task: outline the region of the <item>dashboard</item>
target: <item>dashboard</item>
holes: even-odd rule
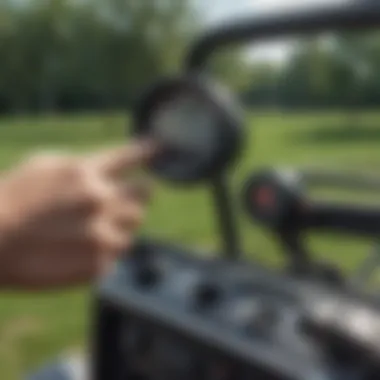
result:
[[[155,243],[144,243],[137,248],[134,257],[119,264],[112,275],[101,284],[100,297],[105,299],[124,315],[125,329],[133,336],[129,339],[144,341],[144,335],[149,331],[144,353],[135,363],[150,363],[145,357],[150,357],[174,371],[177,379],[185,375],[189,362],[196,362],[190,368],[201,368],[202,373],[211,370],[208,363],[214,360],[221,365],[229,363],[232,367],[237,363],[249,373],[254,374],[263,373],[269,379],[335,379],[332,374],[344,369],[349,358],[360,354],[367,363],[379,364],[380,355],[380,335],[375,335],[373,331],[380,331],[379,315],[380,305],[371,305],[350,294],[345,296],[315,283],[298,281],[263,268],[240,262],[232,263],[228,261],[199,259],[177,248]],[[139,373],[151,370],[149,379],[154,379],[158,369],[145,364]],[[133,344],[125,357],[140,356],[134,350],[142,344]],[[326,357],[326,350],[334,352]],[[133,328],[128,324],[133,321]]]

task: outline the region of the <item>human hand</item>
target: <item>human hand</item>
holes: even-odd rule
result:
[[[88,282],[105,273],[110,266],[120,254],[131,246],[136,232],[143,220],[148,193],[146,188],[138,188],[122,177],[125,173],[139,166],[154,156],[155,148],[151,142],[135,142],[125,147],[89,156],[71,156],[57,155],[34,157],[5,175],[0,183],[0,286],[12,288],[39,289],[77,285]]]

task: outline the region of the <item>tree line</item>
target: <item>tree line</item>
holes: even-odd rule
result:
[[[201,30],[202,20],[191,0],[23,0],[0,0],[0,113],[12,113],[111,109],[129,107],[142,88],[160,76],[177,70],[190,41]],[[249,106],[290,108],[331,107],[348,108],[377,106],[380,102],[380,34],[376,32],[366,33],[340,33],[321,38],[300,40],[287,59],[280,63],[269,62],[253,63],[240,49],[229,49],[212,61],[211,69],[236,91]]]
[[[380,106],[380,32],[373,32],[367,33],[360,32],[352,33],[338,33],[327,36],[312,38],[305,41],[300,41],[286,61],[276,65],[266,63],[259,65],[252,69],[248,87],[243,90],[245,100],[252,106],[261,106],[280,107],[285,109],[302,108],[341,108],[346,109],[371,108]]]
[[[29,112],[117,107],[124,107],[128,105],[138,89],[158,76],[175,69],[183,51],[189,31],[194,25],[191,8],[187,0],[167,0],[163,1],[149,0],[90,0],[86,1],[54,0],[26,1],[19,3],[12,0],[0,0],[0,112]]]

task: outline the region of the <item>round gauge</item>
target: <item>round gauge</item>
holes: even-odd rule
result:
[[[166,80],[152,88],[138,106],[135,113],[134,133],[140,136],[145,135],[157,140],[162,148],[162,152],[151,165],[152,170],[162,177],[174,181],[196,181],[208,178],[224,170],[237,154],[241,139],[241,125],[236,108],[233,103],[223,90],[197,77]]]

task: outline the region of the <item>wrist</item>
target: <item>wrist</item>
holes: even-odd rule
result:
[[[0,184],[0,288],[3,288],[9,285],[10,281],[11,271],[11,262],[13,258],[11,247],[12,242],[17,239],[17,235],[18,227],[17,229],[18,221],[17,212],[13,211],[11,206],[10,197],[6,195],[6,192],[2,190]]]

